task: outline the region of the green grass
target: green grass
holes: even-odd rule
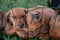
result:
[[[22,7],[26,8],[33,7],[38,5],[42,5],[43,4],[43,0],[0,0],[0,11],[9,10],[11,8],[18,7]],[[47,0],[44,0],[44,4],[46,7],[47,3]]]
[[[44,3],[44,6],[47,6],[47,1],[49,0],[0,0],[0,11],[5,11],[15,7],[20,7],[29,8],[39,5],[43,5]],[[0,33],[0,37],[2,37],[6,40],[24,40],[16,35],[10,36],[12,37],[9,36],[4,33],[2,33],[1,35]],[[27,40],[39,40],[36,38],[30,38]],[[43,3],[43,1],[44,1],[44,2]]]

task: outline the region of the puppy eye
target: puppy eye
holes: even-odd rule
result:
[[[13,16],[13,18],[18,18],[14,16]]]
[[[40,15],[39,17],[39,14],[32,14],[32,19],[34,20],[35,19],[39,19]]]
[[[23,18],[25,17],[23,16],[22,16]]]
[[[34,14],[36,15],[36,19],[39,19],[39,14]]]
[[[22,16],[24,18],[27,16],[24,16],[26,15]]]

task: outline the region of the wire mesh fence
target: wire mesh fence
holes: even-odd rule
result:
[[[31,8],[41,5],[43,6],[42,9],[43,9],[42,12],[43,14],[44,6],[45,6],[48,7],[48,0],[0,0],[0,11],[7,11],[15,7],[21,7],[22,9],[22,7],[27,9],[28,11],[28,8]],[[11,37],[5,34],[6,33],[1,33],[0,36],[1,37],[5,40],[24,40],[16,35],[11,36]],[[33,38],[28,38],[28,40],[39,40],[39,38],[37,37]],[[55,8],[56,7],[51,7],[56,9],[59,10],[60,10],[60,4],[59,6]],[[45,40],[49,40],[49,37],[45,38],[43,39]],[[13,12],[13,11],[12,10],[12,12]],[[29,36],[29,35],[28,34],[28,36]]]

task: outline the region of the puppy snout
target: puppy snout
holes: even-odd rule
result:
[[[19,28],[23,28],[24,27],[24,23],[22,22],[21,22],[18,24]]]

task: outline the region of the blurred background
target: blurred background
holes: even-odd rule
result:
[[[15,7],[19,7],[28,8],[26,9],[30,8],[40,5],[48,7],[48,0],[0,0],[0,11],[6,11]],[[1,33],[0,36],[1,37],[5,38],[3,39],[6,40],[22,40],[24,39],[20,38],[16,35],[14,35],[11,37],[5,34],[6,33]],[[34,38],[30,38],[27,40],[38,40],[40,39]],[[58,6],[59,7],[60,9],[60,6]],[[48,37],[47,40],[49,39]],[[45,40],[46,40],[46,39],[45,38]]]
[[[32,7],[39,5],[43,5],[43,1],[44,1],[44,6],[47,6],[47,2],[48,0],[0,0],[0,11],[9,10],[10,8],[19,7],[29,8]]]

